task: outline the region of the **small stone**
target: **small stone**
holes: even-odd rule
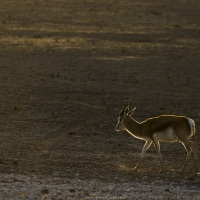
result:
[[[77,191],[75,189],[71,189],[70,188],[69,192],[73,193]]]
[[[75,134],[75,132],[68,132],[68,135],[71,136]]]
[[[168,192],[170,192],[170,190],[171,189],[167,188],[163,191]]]
[[[48,194],[49,193],[49,189],[45,188],[41,190],[41,193],[44,194]]]

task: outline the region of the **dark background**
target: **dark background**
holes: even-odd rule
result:
[[[193,0],[188,1],[178,0],[159,1],[137,0],[139,1],[127,0],[120,1],[112,0],[46,0],[30,1],[5,0],[0,2],[0,132],[0,173],[6,173],[33,174],[45,176],[59,176],[72,178],[78,176],[82,179],[100,179],[106,181],[125,181],[134,179],[139,180],[145,175],[153,179],[158,176],[175,181],[179,180],[181,176],[177,172],[185,158],[185,151],[180,143],[162,143],[161,147],[166,173],[158,175],[159,167],[159,162],[153,146],[148,151],[137,173],[133,171],[144,143],[122,132],[118,133],[114,130],[119,112],[125,99],[132,99],[133,105],[137,107],[134,117],[139,121],[162,114],[168,114],[185,115],[195,120],[198,134],[200,121],[200,105],[199,101],[200,83],[200,17],[200,2]],[[193,173],[193,162],[191,158],[183,178]]]

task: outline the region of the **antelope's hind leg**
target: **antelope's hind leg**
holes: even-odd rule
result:
[[[185,161],[181,170],[181,173],[183,173],[185,169],[187,163],[191,156],[192,150],[194,154],[194,164],[196,174],[198,170],[197,163],[197,145],[193,142],[188,139],[189,140],[187,140],[183,142],[182,143],[186,150],[187,155],[186,156]]]

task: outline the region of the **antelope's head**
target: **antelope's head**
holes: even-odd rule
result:
[[[131,100],[129,100],[129,104],[127,105],[128,100],[126,100],[121,111],[120,111],[117,124],[115,129],[116,131],[120,131],[125,130],[126,126],[125,128],[125,122],[126,118],[131,116],[134,112],[136,109],[136,107],[130,110],[131,102]]]

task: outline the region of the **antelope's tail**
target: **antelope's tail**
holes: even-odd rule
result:
[[[193,139],[195,143],[196,144],[197,144],[196,133],[195,123],[192,119],[188,119],[188,120],[190,127],[190,137],[193,138]]]
[[[192,119],[188,119],[190,126],[191,134],[190,134],[194,141],[194,148],[193,150],[195,162],[195,169],[197,174],[198,170],[198,145],[196,135],[195,123]]]

